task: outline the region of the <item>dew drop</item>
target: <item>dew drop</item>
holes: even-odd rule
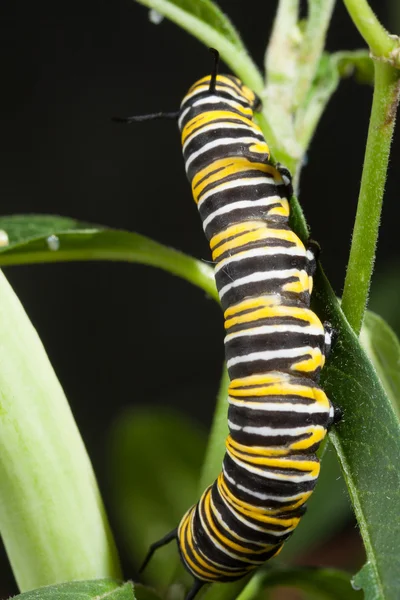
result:
[[[0,230],[0,247],[4,247],[9,245],[9,238],[7,232],[4,230]]]
[[[164,17],[164,16],[154,9],[150,9],[148,15],[150,22],[156,25],[160,24],[163,21]]]
[[[55,235],[51,235],[47,238],[46,242],[49,250],[53,251],[57,251],[58,250],[60,246],[60,242],[59,238]]]

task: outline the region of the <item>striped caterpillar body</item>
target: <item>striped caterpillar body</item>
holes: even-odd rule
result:
[[[189,509],[176,529],[151,547],[143,567],[157,548],[176,538],[183,563],[196,580],[186,600],[192,599],[204,583],[235,581],[278,554],[299,522],[317,479],[320,467],[315,453],[334,417],[334,408],[317,382],[331,343],[331,332],[309,308],[316,261],[312,244],[307,249],[289,226],[290,173],[283,166],[271,164],[269,150],[260,129],[252,119],[260,103],[255,94],[235,77],[214,73],[194,83],[183,100],[178,114],[186,171],[215,263],[215,279],[224,312],[226,333],[225,350],[230,381],[228,422],[229,430],[222,470],[216,481],[205,490],[197,504]]]

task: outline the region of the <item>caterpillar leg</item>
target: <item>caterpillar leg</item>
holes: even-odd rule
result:
[[[328,358],[330,354],[332,346],[335,344],[337,337],[337,332],[333,327],[330,322],[326,321],[324,322],[325,340],[325,345],[324,354],[326,358]]]
[[[309,276],[313,277],[316,271],[317,263],[321,250],[320,245],[315,240],[309,239],[306,245],[307,256],[309,260],[308,271]]]
[[[156,550],[170,543],[173,539],[177,539],[177,529],[174,529],[161,539],[151,545],[142,565],[139,570],[140,574],[146,567],[153,555]]]
[[[343,416],[343,412],[341,408],[339,406],[335,405],[334,404],[334,409],[333,420],[332,424],[336,425],[337,424],[341,421]]]
[[[286,189],[286,195],[289,200],[293,195],[293,193],[292,176],[290,172],[285,166],[280,163],[276,163],[275,167],[280,174],[285,185]]]
[[[195,579],[195,580],[192,587],[189,591],[185,599],[186,600],[193,600],[202,587],[205,585],[205,582]]]

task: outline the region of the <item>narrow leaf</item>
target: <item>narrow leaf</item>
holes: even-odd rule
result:
[[[49,586],[23,593],[14,597],[14,600],[135,600],[133,584],[129,582],[122,584],[110,579],[108,580],[78,581]]]
[[[11,265],[71,261],[104,260],[134,262],[161,268],[181,277],[206,290],[211,297],[218,298],[212,268],[208,265],[171,248],[167,247],[139,234],[120,230],[109,229],[99,226],[79,222],[69,218],[50,215],[19,215],[0,218],[0,228],[7,232],[9,244],[0,248],[0,267]]]
[[[399,340],[394,332],[386,322],[378,315],[368,310],[365,316],[360,338],[361,343],[372,363],[377,371],[386,393],[390,399],[399,419],[400,419],[400,344]]]
[[[197,38],[207,46],[216,48],[227,65],[248,85],[257,92],[261,90],[263,86],[262,77],[243,44],[238,33],[228,18],[212,0],[136,0],[140,3],[167,17]]]

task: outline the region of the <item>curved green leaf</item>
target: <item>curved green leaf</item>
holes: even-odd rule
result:
[[[360,336],[360,340],[363,347],[377,371],[383,385],[387,394],[390,399],[399,419],[400,419],[400,344],[399,340],[394,332],[386,322],[379,315],[367,310],[364,319],[363,327]]]
[[[168,18],[200,40],[207,46],[216,48],[225,62],[239,78],[257,92],[261,91],[263,87],[262,77],[243,44],[238,33],[228,18],[212,0],[136,0],[140,3],[155,10]]]
[[[340,51],[331,55],[331,60],[335,62],[340,76],[341,78],[353,76],[358,83],[373,85],[374,81],[374,70],[373,61],[368,50],[364,49],[352,51]]]
[[[17,595],[13,598],[20,600],[135,600],[133,585],[130,581],[122,584],[110,579],[105,580],[79,581],[66,583],[44,587]]]
[[[205,448],[205,437],[193,423],[183,417],[161,409],[153,410],[139,409],[126,411],[118,418],[111,431],[109,447],[110,451],[109,470],[112,485],[114,516],[134,564],[138,566],[142,563],[151,543],[159,540],[178,525],[184,513],[198,498],[198,479]],[[160,585],[170,583],[180,561],[175,542],[156,552],[143,575],[149,580]]]
[[[0,267],[25,264],[71,261],[104,260],[140,263],[160,268],[179,276],[204,289],[211,297],[218,299],[212,268],[204,262],[197,260],[171,248],[167,247],[139,234],[121,230],[109,229],[99,226],[82,223],[73,219],[52,215],[17,215],[0,218],[0,228],[8,234],[9,244],[0,248]]]
[[[237,600],[257,600],[265,597],[263,589],[282,586],[296,588],[313,594],[313,598],[324,600],[362,600],[363,594],[352,588],[349,574],[338,570],[322,568],[294,568],[269,570],[265,569],[261,570],[256,574],[248,585],[237,598]]]

